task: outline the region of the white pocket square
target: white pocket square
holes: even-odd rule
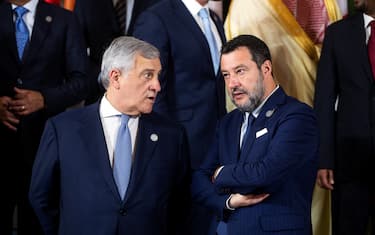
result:
[[[263,129],[257,132],[256,133],[256,138],[258,138],[262,136],[267,133],[268,133],[268,132],[267,128],[263,128]]]

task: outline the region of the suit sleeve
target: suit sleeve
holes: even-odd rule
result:
[[[336,69],[334,53],[334,32],[331,27],[328,27],[324,41],[317,72],[317,79],[315,89],[314,108],[317,114],[318,126],[320,133],[320,149],[319,168],[324,169],[334,169],[334,160],[335,152],[334,147],[336,142],[335,137],[335,103],[338,96],[337,85],[337,75],[335,69]]]
[[[223,211],[225,207],[225,203],[230,194],[227,192],[223,192],[217,191],[214,185],[211,180],[211,178],[214,172],[219,165],[219,156],[218,151],[219,141],[218,126],[216,133],[216,135],[213,142],[210,146],[207,156],[201,165],[199,169],[193,172],[192,181],[192,190],[193,200],[199,203],[204,205],[214,211],[217,215],[222,216]]]
[[[29,200],[39,220],[45,234],[48,235],[58,235],[59,207],[59,181],[58,146],[55,129],[53,123],[49,120],[46,125],[40,144],[34,164],[33,169],[29,194]]]
[[[170,68],[171,61],[169,59],[171,55],[170,54],[169,40],[168,33],[162,21],[159,16],[150,11],[146,11],[140,15],[136,21],[133,34],[137,38],[145,41],[155,46],[159,50],[160,54],[160,58],[162,66],[162,72],[159,79],[161,86],[161,90],[158,94],[156,102],[153,107],[153,111],[164,114],[168,112],[167,97],[166,92],[168,72]]]
[[[85,99],[89,92],[89,84],[87,78],[87,70],[88,60],[81,30],[77,18],[71,13],[65,15],[66,24],[64,29],[61,30],[61,37],[65,38],[64,51],[62,55],[65,66],[62,70],[62,76],[65,77],[65,81],[61,83],[61,85],[54,87],[50,87],[40,90],[45,100],[45,106],[48,113],[54,114]]]
[[[232,192],[244,194],[253,193],[270,193],[277,192],[281,186],[288,182],[288,178],[295,170],[299,170],[302,165],[306,165],[307,162],[311,162],[311,169],[314,167],[318,149],[318,137],[315,117],[310,109],[304,106],[304,109],[291,109],[285,116],[280,119],[264,156],[257,161],[249,162],[241,161],[234,164],[225,165],[215,180],[215,184],[218,189],[229,188]]]

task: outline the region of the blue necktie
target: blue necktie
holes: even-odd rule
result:
[[[122,200],[124,199],[127,189],[130,177],[132,161],[132,150],[131,139],[129,129],[127,125],[129,118],[129,116],[125,115],[121,115],[121,123],[118,132],[117,138],[114,155],[113,170],[114,179],[118,189],[118,191]]]
[[[250,113],[249,113],[248,117],[246,130],[244,135],[242,141],[241,149],[243,149],[250,135],[250,131],[253,120],[254,120],[254,116]]]
[[[215,73],[215,75],[218,70],[219,64],[219,53],[215,38],[212,30],[209,18],[209,14],[208,9],[204,8],[202,8],[198,13],[199,16],[202,20],[204,29],[204,33],[206,38],[209,45],[211,56]]]
[[[246,130],[242,140],[241,149],[244,149],[246,143],[250,135],[251,130],[251,126],[255,118],[250,112],[248,118],[247,123]],[[217,234],[220,235],[227,235],[227,226],[226,222],[220,221],[216,230]]]
[[[15,8],[16,18],[15,24],[16,28],[15,32],[16,36],[16,40],[19,58],[22,59],[24,49],[29,39],[29,32],[25,23],[22,17],[28,10],[25,8],[21,6],[19,6]]]

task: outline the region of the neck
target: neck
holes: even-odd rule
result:
[[[9,3],[19,6],[22,6],[29,2],[31,0],[8,0]]]
[[[208,2],[208,0],[196,0],[201,6],[205,6]]]

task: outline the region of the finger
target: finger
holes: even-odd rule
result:
[[[329,179],[328,177],[330,184],[332,184],[333,186],[334,182],[334,174],[333,170],[328,170],[328,175]]]
[[[15,126],[10,123],[6,121],[2,122],[6,127],[13,131],[17,131],[17,130],[16,126]]]
[[[27,90],[18,88],[16,87],[14,87],[14,91],[19,94],[23,94],[23,93],[27,92]]]
[[[21,99],[15,99],[17,100],[13,100],[9,102],[9,108],[12,109],[18,109],[15,107],[20,107],[24,105],[25,105],[25,101]]]
[[[320,185],[322,188],[332,190],[333,188],[330,182],[329,183],[328,173],[327,171],[327,174],[322,175],[321,174],[319,178],[320,178],[321,185]]]

